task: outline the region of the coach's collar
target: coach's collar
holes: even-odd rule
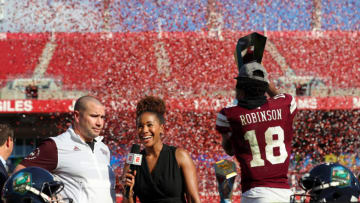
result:
[[[85,144],[87,143],[83,140],[81,138],[78,134],[76,134],[72,126],[70,126],[68,130],[70,134],[72,139],[77,142],[79,142]],[[101,142],[104,137],[102,136],[96,136],[98,137],[94,138],[94,141],[99,142]]]

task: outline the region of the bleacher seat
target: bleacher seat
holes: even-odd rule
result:
[[[46,44],[49,39],[49,35],[45,33],[38,34],[22,33],[7,33],[5,38],[0,39],[0,67],[0,86],[4,85],[7,79],[12,79],[20,77],[32,77],[35,67],[39,63],[39,59]]]

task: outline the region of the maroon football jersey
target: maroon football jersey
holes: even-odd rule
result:
[[[241,170],[241,177],[242,193],[254,187],[289,188],[287,176],[289,163],[289,159],[291,151],[291,145],[293,134],[292,126],[294,117],[297,111],[295,99],[290,94],[279,94],[274,97],[269,99],[266,103],[259,107],[251,110],[238,106],[223,108],[217,116],[216,127],[217,131],[223,134],[230,134],[232,144],[236,157],[240,164]]]
[[[58,162],[58,153],[56,143],[51,139],[47,139],[42,141],[38,147],[20,162],[20,164],[26,167],[34,166],[43,168],[49,171],[49,172],[53,172],[54,169],[56,169]]]

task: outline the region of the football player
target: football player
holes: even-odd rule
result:
[[[216,127],[217,131],[221,133],[222,137],[222,145],[226,153],[231,156],[235,155],[240,164],[241,170],[241,175],[242,203],[269,202],[289,202],[292,193],[289,186],[287,177],[293,132],[292,126],[297,109],[295,100],[290,94],[280,94],[273,84],[269,82],[267,73],[264,67],[259,62],[254,60],[244,64],[238,63],[237,57],[238,53],[234,52],[236,63],[241,65],[237,79],[236,88],[236,98],[238,102],[235,106],[224,108],[217,114]],[[269,97],[266,97],[266,92]]]

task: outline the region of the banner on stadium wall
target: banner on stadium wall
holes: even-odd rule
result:
[[[64,113],[73,111],[75,100],[68,100],[0,100],[0,113],[50,113],[57,112]]]
[[[66,113],[73,111],[75,100],[68,99],[66,100],[0,100],[0,113],[51,113],[55,112]],[[297,105],[298,109],[309,110],[324,110],[347,109],[360,109],[360,97],[345,96],[347,97],[296,97]],[[175,98],[165,99],[169,109],[199,110],[200,111],[204,110],[209,111],[219,111],[222,107],[231,106],[233,102],[233,98],[228,97],[220,98],[213,98],[201,97],[203,98],[179,99]],[[136,107],[136,101],[123,99],[115,101],[111,101],[107,104],[108,110],[119,111],[134,111]]]

